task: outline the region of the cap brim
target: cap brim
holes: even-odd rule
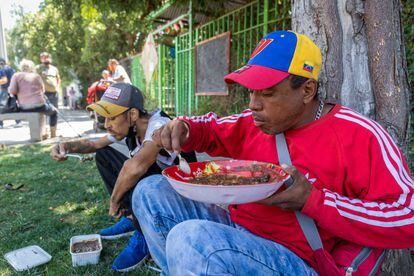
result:
[[[111,118],[115,117],[128,110],[128,107],[121,106],[116,104],[101,100],[86,107],[87,110],[91,110],[96,111],[99,115],[104,117],[107,118]]]
[[[237,83],[249,89],[254,90],[261,90],[270,88],[277,84],[286,78],[290,75],[289,73],[273,69],[266,67],[255,65],[247,65],[246,68],[242,68],[225,76],[224,79],[227,84]]]

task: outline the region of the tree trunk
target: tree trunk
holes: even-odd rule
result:
[[[372,84],[374,91],[376,120],[385,127],[389,134],[395,139],[405,152],[407,153],[408,143],[409,96],[410,92],[403,40],[403,33],[401,19],[401,4],[399,0],[393,0],[383,1],[371,0],[366,2],[365,9],[365,20],[367,28],[367,32],[369,53],[369,59]]]
[[[409,96],[410,92],[403,40],[401,17],[401,4],[399,0],[365,0],[292,0],[292,30],[306,34],[311,37],[322,50],[323,64],[320,79],[320,95],[329,102],[340,103],[353,109],[379,122],[389,133],[408,157]],[[387,260],[383,266],[383,272],[388,275],[411,275],[414,268],[409,250],[388,251]]]

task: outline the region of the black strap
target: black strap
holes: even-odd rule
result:
[[[295,214],[299,222],[301,228],[307,240],[313,251],[314,251],[323,247],[320,236],[316,227],[314,220],[310,218],[304,214],[298,211],[295,211]],[[280,133],[275,136],[278,158],[279,160],[279,164],[283,164],[292,165],[285,137],[283,133]],[[287,189],[293,184],[293,181],[285,181],[285,185]]]

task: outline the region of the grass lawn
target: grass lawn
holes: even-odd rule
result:
[[[128,237],[113,241],[103,241],[103,248],[98,265],[79,267],[72,267],[71,258],[69,251],[69,241],[72,236],[79,235],[97,233],[99,229],[112,225],[116,221],[108,216],[109,199],[94,162],[80,162],[76,159],[71,158],[64,162],[57,163],[51,159],[49,153],[50,146],[32,145],[0,149],[0,275],[15,275],[15,271],[2,256],[6,253],[13,250],[31,245],[39,245],[53,257],[49,263],[19,274],[24,275],[119,275],[109,270],[113,260],[127,243]],[[153,271],[143,267],[128,274],[139,275],[157,275]],[[21,189],[14,191],[7,190],[3,187],[9,183],[16,185],[25,184]]]

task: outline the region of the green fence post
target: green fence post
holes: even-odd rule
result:
[[[194,94],[195,106],[195,112],[199,113],[198,112],[198,98],[195,94],[195,83],[193,86],[194,91],[193,96]],[[194,40],[195,42],[194,46],[198,41],[198,37],[199,31],[198,33],[199,29],[197,27],[195,30],[195,36]],[[195,68],[195,64],[194,66],[194,68],[193,72],[196,72]],[[194,61],[193,65],[195,63]],[[195,77],[194,78],[195,80]]]
[[[158,89],[157,94],[158,106],[161,108],[163,108],[162,97],[163,91],[162,87],[163,75],[162,69],[163,71],[163,62],[165,62],[162,57],[162,46],[161,44],[157,46],[158,54],[158,60],[159,58],[158,65]]]
[[[194,68],[192,56],[193,58],[193,34],[192,36],[193,28],[193,14],[192,1],[190,0],[189,5],[189,39],[188,44],[189,42],[188,61],[188,105],[187,114],[190,115],[192,114],[192,97],[194,93],[193,92],[193,66]]]
[[[266,34],[268,33],[268,16],[269,8],[269,4],[268,0],[264,0],[264,4],[263,17],[263,33]]]
[[[175,116],[178,116],[180,110],[179,95],[180,91],[179,90],[179,80],[180,82],[179,73],[179,60],[178,45],[179,41],[176,36],[174,39],[175,55],[175,59],[174,63],[175,69],[175,78],[174,82],[175,90],[175,101],[174,105],[175,109]]]

